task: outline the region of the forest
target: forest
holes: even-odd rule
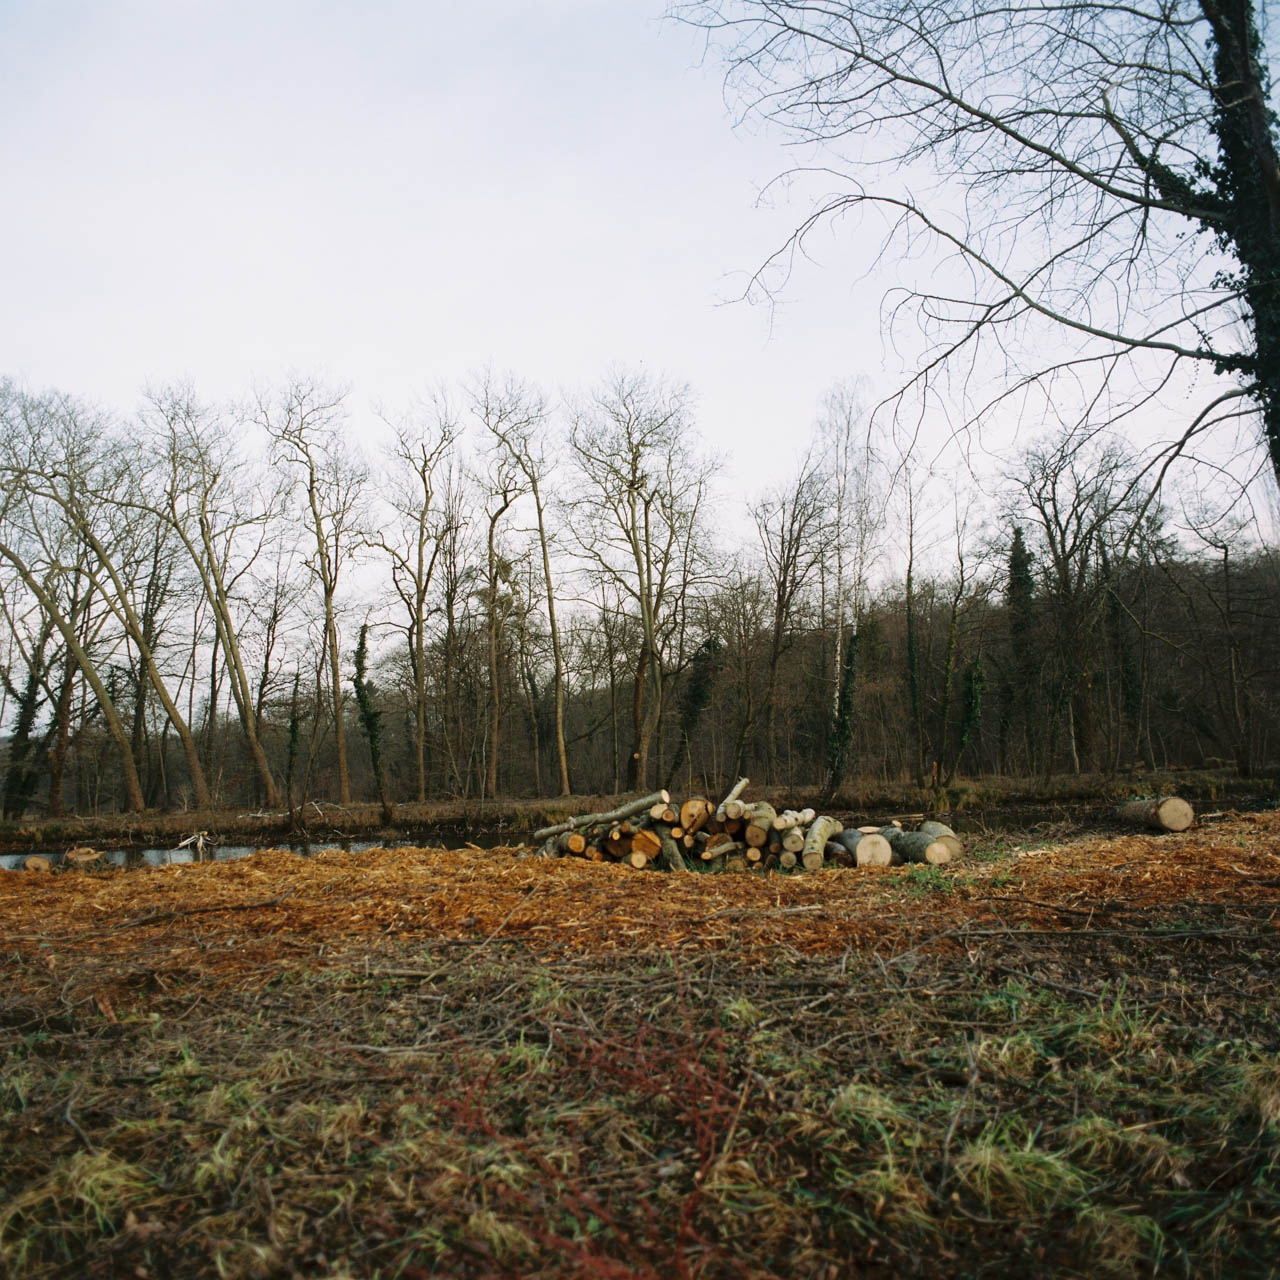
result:
[[[136,416],[116,416],[65,393],[0,386],[0,720],[5,732],[3,816],[224,806],[273,811],[315,800],[339,803],[611,793],[661,786],[714,790],[737,776],[833,795],[854,781],[946,787],[957,779],[1227,767],[1246,777],[1275,762],[1280,711],[1280,561],[1260,519],[1226,486],[1199,483],[1192,466],[1167,474],[1106,430],[1029,433],[1018,457],[981,487],[914,468],[871,428],[855,387],[829,392],[808,439],[794,430],[754,486],[731,485],[698,435],[691,389],[651,375],[615,370],[590,391],[560,400],[518,377],[490,373],[434,392],[410,412],[368,419],[353,393],[298,376],[233,407],[202,402],[188,385],[149,391]]]

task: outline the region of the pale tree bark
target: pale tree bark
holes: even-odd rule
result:
[[[185,550],[211,614],[215,629],[215,648],[222,653],[241,730],[266,805],[273,808],[280,802],[278,788],[259,734],[259,718],[253,684],[247,668],[235,598],[236,585],[261,554],[283,509],[283,490],[252,485],[248,477],[249,462],[239,453],[229,424],[198,403],[188,389],[176,386],[152,394],[148,418],[158,452],[150,508],[167,523]]]
[[[328,671],[340,803],[352,803],[346,746],[337,599],[342,570],[356,549],[363,513],[363,493],[368,476],[364,465],[344,444],[345,394],[303,379],[293,379],[276,397],[259,396],[256,419],[274,442],[278,457],[295,470],[302,516],[313,549],[307,563],[320,594],[323,613],[323,661]]]
[[[76,629],[38,576],[27,564],[18,550],[7,542],[0,540],[0,556],[12,566],[21,580],[59,631],[67,648],[92,691],[106,721],[109,735],[116,747],[126,793],[126,806],[129,811],[140,812],[145,809],[145,802],[127,730],[95,664],[82,644]]]
[[[145,626],[134,601],[139,543],[145,544],[148,535],[119,497],[134,490],[136,477],[128,451],[110,436],[110,425],[67,398],[39,401],[24,396],[19,407],[24,431],[19,439],[9,436],[3,465],[10,482],[22,486],[30,498],[54,510],[93,555],[86,569],[94,590],[124,630],[144,672],[181,742],[196,805],[209,808],[211,797],[193,735],[161,673],[153,647],[155,625]]]
[[[541,559],[553,663],[554,732],[561,795],[571,794],[565,733],[565,668],[556,610],[556,597],[551,558],[551,539],[548,526],[544,481],[551,469],[547,454],[547,431],[549,411],[545,397],[535,388],[511,378],[499,383],[487,376],[471,394],[480,403],[483,422],[497,443],[522,474],[533,503]]]

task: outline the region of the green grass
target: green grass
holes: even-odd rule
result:
[[[287,970],[240,989],[137,982],[110,1024],[44,965],[14,962],[12,997],[50,1030],[0,1030],[0,1272],[17,1277],[136,1275],[557,1276],[677,1277],[991,1274],[1249,1276],[1272,1273],[1280,1211],[1280,1034],[1271,1013],[1280,954],[1276,932],[1261,927],[1246,941],[1154,939],[1013,938],[911,959],[777,957],[765,965],[722,954],[544,958],[431,948],[375,953],[366,972]],[[947,891],[915,868],[903,880],[923,894]],[[379,967],[420,967],[432,980],[379,974]]]

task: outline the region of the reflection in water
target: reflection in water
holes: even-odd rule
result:
[[[307,842],[279,841],[253,845],[217,845],[205,840],[202,852],[195,841],[183,842],[187,847],[103,850],[100,860],[91,864],[92,868],[107,866],[132,869],[147,866],[155,867],[242,859],[265,849],[287,850],[304,857],[327,851],[363,852],[375,848],[414,848],[440,845],[443,837],[438,833],[403,837],[396,840],[338,840]],[[34,853],[48,858],[56,868],[63,864],[63,852],[41,849],[30,849],[24,852],[0,854],[0,870],[22,870],[24,861]],[[510,842],[498,835],[488,839],[474,835],[466,838],[487,848]]]

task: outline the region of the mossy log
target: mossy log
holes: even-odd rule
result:
[[[956,838],[956,832],[947,825],[935,820],[926,820],[919,823],[917,830],[921,832],[935,837],[946,836]]]
[[[947,845],[923,832],[905,832],[893,827],[885,827],[880,833],[889,843],[896,858],[907,863],[923,863],[931,865],[948,865],[953,859],[952,851]]]

